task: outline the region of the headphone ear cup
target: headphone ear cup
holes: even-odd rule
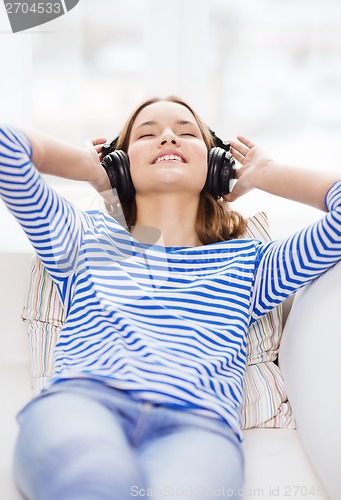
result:
[[[233,185],[233,181],[236,177],[236,172],[235,161],[230,152],[218,147],[216,147],[209,150],[208,155],[208,170],[206,183],[204,189],[210,193],[216,200],[229,193],[232,189]]]
[[[135,188],[134,188],[130,173],[130,166],[128,154],[121,150],[115,150],[103,158],[101,163],[107,174],[111,184],[112,189],[116,189],[121,203],[124,202],[132,202],[135,195]]]

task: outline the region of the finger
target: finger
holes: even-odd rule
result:
[[[231,147],[230,150],[230,152],[235,159],[236,160],[240,163],[242,164],[244,159],[244,155],[243,155],[238,151],[234,148]]]
[[[94,146],[94,150],[95,149],[97,153],[101,153],[102,151],[102,145],[103,144]]]
[[[89,148],[95,147],[96,151],[98,152],[102,150],[102,147],[106,140],[105,138],[98,138],[94,139],[87,139],[84,144],[84,147]]]
[[[244,194],[242,190],[241,190],[236,187],[238,183],[237,182],[234,188],[233,188],[231,192],[224,196],[224,199],[229,202],[231,202],[235,201],[239,198]]]
[[[242,135],[238,135],[237,137],[239,141],[250,149],[254,147],[256,145],[251,140],[246,138],[246,137]]]
[[[100,145],[102,145],[107,142],[107,139],[105,138],[94,138],[96,139],[92,139],[91,142],[93,146]]]
[[[231,151],[231,150],[236,151],[240,154],[244,156],[246,156],[249,151],[249,148],[239,142],[235,141],[231,141],[230,144],[230,153]]]
[[[228,194],[223,196],[223,198],[225,202],[230,202],[228,203],[235,201],[235,197],[234,196],[231,191],[231,193]]]

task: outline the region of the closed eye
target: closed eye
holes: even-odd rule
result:
[[[147,137],[154,137],[154,134],[145,134],[139,137],[139,139],[141,139]]]
[[[179,135],[183,136],[187,136],[196,137],[196,135],[192,133],[183,133]]]

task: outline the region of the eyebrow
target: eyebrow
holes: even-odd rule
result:
[[[144,122],[136,127],[136,129],[139,129],[145,126],[154,126],[158,124],[158,122],[154,121],[146,121],[148,122]],[[194,123],[190,121],[184,120],[179,120],[175,122],[178,125],[191,125],[195,127],[197,127],[198,126]]]
[[[146,121],[148,122],[144,122],[135,128],[137,129],[141,128],[145,126],[153,126],[157,124],[157,122],[153,121]]]

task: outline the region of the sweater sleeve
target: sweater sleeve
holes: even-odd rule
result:
[[[259,246],[257,250],[255,279],[252,297],[251,310],[251,323],[256,320],[299,289],[315,279],[331,267],[341,259],[341,181],[337,181],[326,194],[326,205],[329,211],[321,220],[282,241],[275,241]]]
[[[43,179],[31,161],[32,151],[30,142],[22,132],[14,128],[6,127],[0,127],[0,196],[9,210],[19,223],[56,284],[63,303],[68,302],[80,245],[84,229],[84,218],[81,212],[54,191]]]

